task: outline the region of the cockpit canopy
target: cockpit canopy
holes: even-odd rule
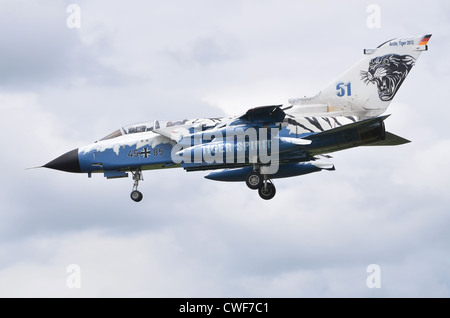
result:
[[[99,140],[105,140],[115,138],[124,135],[152,131],[155,129],[174,126],[183,125],[187,120],[178,121],[172,122],[174,121],[160,121],[156,120],[147,122],[128,125],[121,128],[115,131]]]

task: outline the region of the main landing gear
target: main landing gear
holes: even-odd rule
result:
[[[260,197],[265,200],[269,200],[273,198],[276,193],[276,189],[270,179],[268,179],[268,175],[266,174],[263,175],[257,171],[253,171],[247,175],[246,179],[246,183],[249,188],[253,190],[257,190]]]
[[[139,182],[139,181],[143,181],[142,170],[139,168],[134,171],[132,169],[131,171],[133,178],[134,181],[133,190],[130,195],[131,199],[136,202],[140,202],[143,198],[143,194],[139,191],[137,190]]]

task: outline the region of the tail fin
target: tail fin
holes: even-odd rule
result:
[[[392,39],[382,44],[375,49],[364,49],[365,57],[326,87],[314,97],[288,100],[294,106],[289,113],[297,114],[336,115],[368,117],[378,116],[384,112],[387,108],[418,58],[421,52],[427,50],[427,44],[431,35]]]

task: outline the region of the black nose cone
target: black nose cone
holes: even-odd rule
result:
[[[80,167],[78,153],[78,148],[64,154],[43,166],[44,167],[52,169],[64,171],[69,172],[81,173],[82,172]]]

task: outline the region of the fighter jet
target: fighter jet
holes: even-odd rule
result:
[[[48,168],[75,173],[86,173],[90,178],[93,173],[102,173],[108,179],[128,177],[130,172],[134,182],[130,198],[138,203],[144,196],[138,189],[139,182],[143,180],[143,170],[182,168],[186,171],[213,171],[204,177],[211,180],[230,182],[245,182],[250,189],[257,190],[261,199],[270,200],[275,196],[276,190],[272,180],[302,175],[325,170],[331,171],[335,169],[333,164],[323,162],[323,158],[331,158],[329,154],[342,150],[362,146],[391,146],[404,144],[410,141],[386,131],[384,122],[389,115],[382,116],[422,52],[428,49],[427,43],[432,35],[423,35],[388,40],[374,49],[365,49],[363,58],[313,97],[292,99],[286,104],[253,107],[238,116],[219,118],[202,118],[173,121],[155,120],[121,127],[98,141],[70,151],[42,166]]]

